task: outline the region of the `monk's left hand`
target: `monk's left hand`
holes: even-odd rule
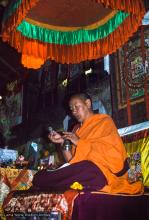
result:
[[[79,138],[75,133],[71,132],[63,132],[64,135],[62,136],[64,139],[68,139],[69,140],[75,145],[77,145]]]

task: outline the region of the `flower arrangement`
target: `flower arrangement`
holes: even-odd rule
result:
[[[74,182],[70,187],[71,189],[78,190],[83,190],[83,186],[78,182]]]

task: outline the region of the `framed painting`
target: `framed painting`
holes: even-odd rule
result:
[[[143,26],[143,28],[138,31],[124,46],[118,50],[115,56],[116,76],[117,83],[118,99],[118,109],[125,108],[127,104],[127,100],[129,99],[131,103],[131,105],[135,104],[135,103],[144,101],[145,87],[145,82],[147,85],[147,90],[149,93],[149,83],[148,85],[149,79],[149,25],[145,26]]]

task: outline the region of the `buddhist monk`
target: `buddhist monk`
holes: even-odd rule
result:
[[[143,192],[143,186],[140,181],[133,183],[128,183],[128,168],[126,151],[120,136],[119,135],[116,127],[111,117],[106,114],[95,114],[92,109],[92,102],[90,96],[84,93],[81,93],[72,95],[69,101],[69,107],[73,116],[76,118],[80,125],[80,127],[74,132],[65,132],[61,135],[55,131],[51,132],[48,137],[54,143],[59,144],[62,150],[68,166],[52,171],[44,170],[40,171],[34,176],[33,183],[33,188],[41,190],[45,189],[49,190],[68,190],[72,188],[88,191],[100,191],[110,193],[121,193],[134,194]],[[69,150],[62,147],[65,139],[70,140],[73,145],[73,149]]]

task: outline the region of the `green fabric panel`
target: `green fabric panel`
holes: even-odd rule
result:
[[[14,0],[16,1],[11,1],[10,5],[9,6],[6,10],[3,17],[3,21],[4,23],[7,19],[9,17],[18,9],[22,2],[22,0]]]
[[[24,20],[22,22],[17,28],[17,30],[21,32],[23,36],[24,36],[28,38],[34,39],[47,43],[63,44],[68,45],[72,45],[79,44],[85,42],[93,42],[99,39],[105,38],[106,37],[116,29],[125,19],[130,14],[119,11],[114,17],[107,21],[107,23],[95,29],[91,30],[85,30],[83,29],[75,31],[67,31],[69,32],[61,31],[57,31],[44,28],[29,23]]]

